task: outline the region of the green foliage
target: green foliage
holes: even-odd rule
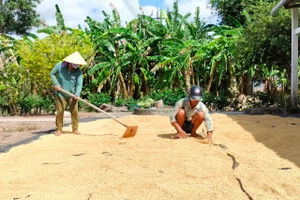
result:
[[[212,7],[216,8],[221,17],[223,25],[208,25],[200,21],[200,13],[197,7],[194,21],[188,22],[190,12],[182,16],[179,12],[178,0],[173,3],[173,10],[161,11],[162,20],[156,20],[149,16],[142,15],[128,23],[126,27],[121,27],[120,17],[115,9],[112,13],[112,18],[103,11],[105,19],[101,22],[87,18],[89,30],[71,29],[65,26],[63,16],[56,4],[56,15],[57,25],[45,28],[39,31],[49,34],[42,40],[33,35],[24,36],[15,46],[16,41],[0,38],[0,52],[3,59],[4,67],[0,66],[0,89],[1,93],[0,108],[5,111],[18,113],[18,109],[22,108],[22,112],[29,112],[35,101],[28,96],[35,94],[43,97],[53,94],[49,73],[55,64],[77,49],[90,64],[83,69],[84,79],[84,90],[81,95],[90,99],[96,105],[110,102],[110,96],[115,98],[115,105],[126,105],[130,110],[139,102],[151,99],[156,101],[162,99],[166,106],[173,106],[178,100],[186,95],[186,90],[191,83],[203,86],[210,93],[204,94],[204,101],[214,110],[241,109],[241,99],[234,97],[229,99],[226,92],[232,91],[244,93],[254,77],[260,80],[266,80],[277,76],[281,84],[288,85],[290,69],[290,12],[282,8],[272,17],[270,11],[277,1],[211,0]],[[267,106],[279,105],[274,95],[271,101],[268,95],[257,95],[248,99],[248,104]],[[52,100],[35,103],[42,107],[50,107],[49,112],[53,111]],[[287,95],[283,95],[277,100],[286,104]],[[24,100],[21,106],[18,103]],[[103,96],[99,94],[108,94]]]
[[[231,1],[225,0],[209,0],[209,4],[210,4],[212,8],[216,10],[218,15],[221,20],[221,24],[225,24],[231,26],[235,26],[234,19],[238,21],[242,24],[244,24],[247,20],[245,16],[243,15],[243,11],[248,7],[255,4],[260,1],[250,0],[229,0]],[[263,2],[267,3],[274,2],[279,2],[276,0],[264,0]]]
[[[155,101],[156,100],[154,100],[151,98],[145,98],[147,97],[143,98],[142,100],[138,101],[137,105],[139,109],[140,108],[149,108],[153,107],[153,105]]]
[[[31,111],[34,107],[35,102],[36,100],[34,96],[30,95],[24,98],[21,98],[19,102],[20,114],[26,114],[31,113]]]
[[[116,100],[115,98],[114,105],[117,107],[125,106],[126,104],[126,100],[122,98],[117,98]]]
[[[25,96],[21,96],[18,102],[19,114],[23,115],[26,114],[38,114],[49,113],[53,113],[55,109],[54,105],[55,105],[53,98],[44,98],[38,95],[33,95],[32,94]]]
[[[56,19],[56,26],[48,26],[38,30],[37,32],[40,33],[44,33],[49,35],[54,34],[65,34],[69,31],[73,32],[72,31],[72,28],[69,28],[65,26],[65,24],[64,20],[63,15],[60,10],[59,6],[56,3],[55,7],[56,11],[55,13]]]
[[[216,96],[211,93],[205,92],[203,95],[203,103],[207,105],[207,107],[211,110],[215,110],[215,111],[219,110],[222,111],[231,104],[231,100],[228,99],[227,96],[226,96],[222,94],[218,96]]]
[[[268,69],[274,68],[274,71],[278,69],[281,73],[284,70],[290,70],[291,44],[291,19],[290,12],[285,9],[280,9],[275,15],[271,16],[269,11],[276,5],[273,3],[269,3],[264,1],[260,1],[253,5],[252,5],[247,8],[247,12],[250,13],[249,18],[245,26],[244,36],[244,40],[241,40],[238,46],[238,51],[240,52],[240,56],[246,61],[246,64],[255,65],[261,66],[256,69],[256,74],[261,74],[262,66],[268,66]]]
[[[10,102],[8,100],[7,96],[1,95],[0,98],[0,114],[4,115],[8,115],[10,111]]]
[[[32,45],[27,42],[23,40],[19,41],[17,53],[19,54],[21,60],[20,64],[21,64],[28,70],[30,79],[34,82],[39,84],[38,91],[47,91],[49,94],[52,83],[49,74],[52,69],[57,62],[62,61],[62,59],[75,51],[79,51],[83,57],[87,60],[89,60],[93,54],[93,48],[89,36],[83,34],[82,31],[77,29],[70,34],[60,35],[53,34],[45,38],[40,40],[36,40]]]
[[[253,93],[247,100],[247,104],[251,105],[253,107],[269,107],[275,104],[275,100],[272,96],[262,92],[255,92],[257,93]]]
[[[186,89],[180,88],[176,88],[172,90],[171,89],[167,89],[163,90],[152,91],[148,96],[156,101],[161,100],[163,100],[165,106],[174,106],[177,101],[182,98],[186,96],[187,94],[185,90]]]
[[[108,94],[102,93],[96,93],[94,94],[89,94],[88,97],[88,101],[92,104],[96,106],[99,106],[104,103],[109,103],[111,102],[111,98]]]
[[[133,111],[137,103],[137,101],[132,98],[130,98],[126,100],[121,98],[117,98],[119,99],[115,99],[114,104],[114,105],[118,107],[122,106],[126,106],[127,107],[129,111]]]
[[[37,12],[36,9],[37,5],[42,1],[39,0],[7,0],[1,5],[0,6],[0,34],[12,34],[14,33],[18,35],[23,35],[28,33],[33,27],[37,27],[39,26],[41,21],[40,16]]]
[[[6,86],[2,83],[4,82],[0,82],[0,91],[3,90],[7,89],[6,88]]]
[[[58,5],[57,4],[55,5],[56,11],[55,15],[56,15],[57,26],[59,30],[66,30],[66,26],[65,25],[63,16]]]
[[[54,113],[55,109],[56,109],[55,104],[54,98],[50,97],[45,97],[41,99],[40,100],[38,105],[37,103],[37,107],[39,110],[39,114],[42,110],[45,113]]]
[[[221,18],[221,23],[223,24],[230,25],[234,25],[229,17],[232,17],[236,19],[241,23],[243,24],[246,21],[244,16],[241,14],[246,5],[248,5],[248,0],[232,0],[228,1],[224,0],[209,0],[211,7],[217,11],[219,18]]]
[[[85,91],[83,91],[84,97],[85,95],[87,97],[87,101],[92,104],[98,107],[102,104],[109,104],[111,102],[111,98],[108,94],[102,93],[95,93],[95,94],[88,92],[87,93],[85,89]],[[79,102],[78,107],[79,105],[79,110],[84,110],[90,112],[95,112],[95,109],[90,107],[84,103],[80,101]]]
[[[5,109],[8,109],[10,113],[15,114],[19,113],[18,112],[18,106],[17,104],[19,100],[21,95],[26,95],[30,93],[29,86],[31,82],[28,78],[28,71],[21,66],[13,65],[15,64],[11,64],[6,66],[3,70],[0,70],[0,82],[2,86],[2,88],[6,88],[1,91],[1,96],[3,96],[4,101],[5,101],[9,104],[5,104]]]
[[[34,108],[35,108],[39,100],[39,97],[34,95],[29,95],[24,98],[21,97],[18,103],[20,110],[20,114],[30,114],[33,109]]]
[[[126,100],[126,104],[125,104],[127,107],[129,111],[133,111],[136,105],[137,101],[132,98],[130,98]]]

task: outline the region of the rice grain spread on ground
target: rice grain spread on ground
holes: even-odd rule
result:
[[[175,132],[167,116],[151,115],[147,116],[131,115],[118,119],[126,124],[139,126],[136,136],[132,138],[120,139],[126,128],[112,119],[101,119],[79,124],[82,135],[70,134],[71,130],[70,126],[64,128],[64,134],[58,137],[53,134],[44,135],[32,142],[11,148],[8,152],[0,154],[0,200],[16,199],[41,200],[102,200],[106,199],[123,200],[163,199],[214,200],[219,199],[242,200],[252,199],[256,200],[283,199],[291,200],[300,198],[300,119],[289,117],[285,118],[271,115],[230,115],[214,113],[212,117],[215,129],[213,136],[213,145],[199,138],[171,139]],[[202,133],[202,125],[197,132]]]

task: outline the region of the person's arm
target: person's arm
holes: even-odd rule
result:
[[[56,76],[60,69],[61,65],[61,63],[57,63],[54,67],[50,73],[50,76],[52,80],[54,86],[56,90],[60,90],[61,87],[58,81]]]
[[[206,106],[204,106],[206,105],[202,103],[202,111],[203,111],[205,116],[204,120],[204,124],[206,128],[207,132],[207,136],[209,144],[210,143],[212,143],[212,139],[213,127],[212,119],[211,118],[208,110]]]
[[[80,74],[77,78],[75,89],[75,95],[76,97],[80,97],[80,94],[82,90],[83,80],[82,73],[80,73]]]
[[[174,107],[173,112],[170,118],[172,126],[174,127],[178,134],[179,134],[180,138],[185,138],[189,136],[187,134],[177,122],[176,116],[180,108],[181,110],[183,102],[184,101],[180,100],[178,101],[177,101]]]

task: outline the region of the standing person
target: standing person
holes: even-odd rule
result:
[[[66,105],[68,105],[71,114],[72,130],[74,134],[80,134],[78,127],[78,97],[80,97],[83,81],[81,68],[80,70],[79,65],[85,65],[87,64],[80,54],[76,51],[63,59],[63,62],[58,62],[54,67],[50,73],[51,78],[56,91],[55,99],[56,109],[56,131],[55,135],[58,136],[62,134],[63,124],[64,110],[65,112]],[[72,97],[61,92],[58,92],[62,89],[75,95],[76,97],[72,98]]]
[[[170,118],[172,126],[176,129],[177,132],[174,138],[187,138],[189,133],[193,137],[197,137],[201,135],[196,133],[197,129],[201,125],[203,121],[207,131],[208,142],[212,144],[212,139],[213,125],[208,109],[202,101],[202,88],[198,86],[192,86],[189,91],[189,97],[183,98],[176,102],[172,116]]]

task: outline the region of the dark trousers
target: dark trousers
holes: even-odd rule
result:
[[[186,120],[183,125],[182,129],[187,133],[191,133],[194,127],[194,123],[193,125],[192,121],[188,121]]]

